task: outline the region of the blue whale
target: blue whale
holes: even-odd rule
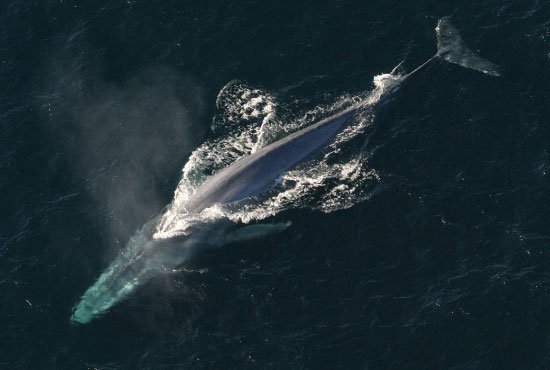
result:
[[[362,112],[368,106],[373,106],[368,102],[361,102],[341,112],[281,139],[239,160],[207,179],[181,207],[179,212],[195,214],[217,203],[230,203],[261,194],[272,188],[281,175],[309,157],[329,143],[353,121],[354,116]],[[224,234],[228,229],[227,224],[214,226],[204,225],[182,240],[157,240],[152,235],[160,216],[149,222],[130,239],[126,248],[100,276],[96,282],[85,292],[73,309],[71,321],[77,324],[87,323],[106,312],[111,308],[153,277],[167,271],[171,271],[184,261],[195,245],[203,243],[222,244],[235,239]],[[495,76],[499,75],[498,68],[492,63],[478,56],[467,47],[449,18],[441,18],[436,26],[438,51],[434,56],[411,72],[395,81],[383,94],[377,102],[379,104],[395,93],[400,86],[438,60],[449,62]],[[240,236],[255,236],[262,235],[267,231],[277,231],[287,226],[283,224],[274,225],[248,225],[246,232],[240,232]]]

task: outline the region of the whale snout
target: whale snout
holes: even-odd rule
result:
[[[97,280],[82,296],[80,300],[74,307],[70,320],[76,324],[84,324],[105,313],[120,301],[130,295],[139,286],[145,283],[152,277],[162,271],[163,260],[155,241],[144,234],[137,233],[130,240],[127,247],[106,270],[104,270]]]

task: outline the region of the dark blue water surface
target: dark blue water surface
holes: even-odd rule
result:
[[[550,366],[550,162],[550,6],[544,1],[226,1],[41,1],[2,0],[0,11],[0,369],[546,369]],[[300,101],[311,106],[372,89],[372,77],[390,70],[401,61],[409,71],[436,53],[434,27],[441,16],[452,16],[468,45],[501,67],[500,79],[439,62],[408,85],[375,118],[366,142],[370,166],[381,176],[369,199],[346,209],[326,214],[306,208],[288,209],[266,222],[292,221],[292,227],[278,234],[200,253],[186,271],[153,280],[101,318],[86,325],[73,325],[69,319],[73,305],[126,243],[133,232],[170,202],[188,156],[200,143],[217,138],[209,128],[218,111],[215,102],[221,88],[235,79],[271,92],[282,101]]]

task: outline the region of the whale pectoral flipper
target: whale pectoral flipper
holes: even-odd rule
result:
[[[286,222],[274,223],[249,225],[239,228],[229,233],[226,237],[226,243],[241,242],[252,240],[260,238],[277,233],[281,232],[285,230],[291,226],[292,222],[288,221]]]

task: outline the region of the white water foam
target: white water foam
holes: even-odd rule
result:
[[[361,148],[352,149],[345,144],[367,131],[373,120],[373,107],[383,95],[400,81],[401,76],[397,74],[384,74],[373,77],[375,88],[371,91],[353,96],[341,96],[329,105],[316,107],[300,114],[297,118],[284,115],[275,95],[258,88],[252,88],[239,81],[231,81],[219,91],[216,102],[220,113],[213,119],[212,130],[219,137],[204,143],[193,152],[183,169],[182,177],[175,193],[174,200],[162,216],[156,228],[155,238],[168,238],[188,234],[191,227],[197,223],[224,218],[243,223],[265,219],[287,209],[305,207],[326,212],[331,212],[350,207],[368,198],[371,190],[380,177],[376,170],[368,167],[368,152]],[[364,102],[366,109],[323,152],[319,157],[301,165],[282,175],[274,189],[261,196],[229,204],[216,204],[197,214],[187,214],[181,211],[186,201],[205,179],[239,159],[289,134],[360,102]]]

